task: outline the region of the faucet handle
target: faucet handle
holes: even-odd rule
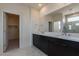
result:
[[[70,34],[67,35],[70,36]]]
[[[64,35],[64,33],[61,34]]]

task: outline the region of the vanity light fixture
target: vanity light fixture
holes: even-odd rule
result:
[[[41,7],[43,5],[39,3],[38,6]]]

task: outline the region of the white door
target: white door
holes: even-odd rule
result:
[[[6,19],[7,21],[6,13],[3,12],[3,51],[6,51],[7,46],[8,46],[7,33],[7,23]]]

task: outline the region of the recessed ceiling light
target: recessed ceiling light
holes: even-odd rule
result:
[[[38,4],[39,7],[43,6],[41,5],[43,4]]]

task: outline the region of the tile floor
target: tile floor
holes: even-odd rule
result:
[[[46,56],[46,54],[45,54],[37,48],[35,46],[24,48],[18,48],[18,41],[16,40],[10,40],[8,44],[8,48],[7,48],[6,52],[5,52],[1,54],[0,55],[1,56]]]
[[[0,56],[48,56],[45,54],[37,48],[33,46],[34,47],[28,48],[19,48],[12,50],[6,52],[2,54],[0,54]]]

